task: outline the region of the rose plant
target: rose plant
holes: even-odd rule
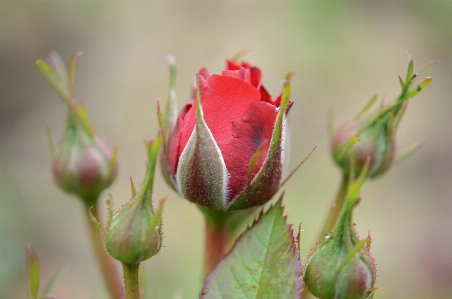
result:
[[[155,168],[160,151],[160,164],[164,178],[171,187],[183,197],[198,206],[205,218],[204,282],[198,298],[267,298],[290,299],[308,298],[311,294],[322,299],[368,299],[374,297],[376,278],[376,264],[369,252],[371,237],[360,241],[354,229],[353,212],[360,199],[360,188],[366,180],[384,174],[393,163],[411,151],[394,156],[395,132],[410,99],[430,84],[429,76],[414,87],[413,65],[411,57],[405,82],[400,78],[402,93],[394,104],[382,107],[363,119],[361,113],[353,122],[332,133],[331,152],[334,160],[342,169],[343,181],[315,250],[303,267],[299,250],[300,235],[294,236],[294,229],[283,214],[283,194],[274,206],[260,212],[253,224],[236,240],[232,232],[240,222],[245,223],[255,210],[271,200],[287,179],[282,182],[283,170],[286,117],[293,103],[289,101],[291,72],[284,80],[281,94],[273,98],[263,86],[261,69],[236,59],[226,61],[226,68],[219,74],[210,74],[205,67],[198,71],[190,100],[177,115],[174,85],[176,73],[175,58],[170,58],[170,89],[165,115],[156,107],[160,131],[154,139],[146,141],[148,164],[141,188],[137,191],[131,180],[132,199],[113,216],[112,201],[108,200],[110,207],[106,228],[99,222],[98,200],[100,193],[112,183],[117,174],[116,149],[101,142],[93,131],[84,111],[72,94],[76,54],[66,67],[56,52],[51,52],[48,61],[38,60],[37,65],[68,107],[68,126],[63,141],[54,158],[53,173],[57,184],[65,190],[78,196],[83,200],[88,215],[91,238],[111,299],[140,299],[139,267],[142,262],[157,254],[162,246],[162,201],[155,210],[152,197]],[[37,258],[32,249],[28,249],[27,260],[30,299],[54,298],[50,295],[51,286],[39,291],[39,270]],[[116,269],[111,256],[123,264],[124,288]],[[364,108],[365,113],[374,100]],[[48,285],[53,285],[54,277]]]

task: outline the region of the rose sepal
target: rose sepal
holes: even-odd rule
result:
[[[293,74],[289,73],[286,77],[284,82],[278,114],[275,123],[267,155],[262,167],[252,180],[250,180],[252,170],[260,152],[262,144],[251,159],[248,169],[249,171],[247,184],[244,190],[231,200],[226,209],[231,210],[242,209],[264,204],[271,199],[278,190],[282,175],[282,144],[284,124],[285,117],[292,104],[289,100],[290,96],[290,80]],[[264,140],[263,142],[268,142]]]
[[[179,193],[184,197],[195,203],[207,208],[215,210],[227,210],[227,190],[228,172],[220,150],[214,138],[203,117],[203,114],[200,97],[200,80],[204,80],[198,73],[197,77],[196,98],[196,123],[188,142],[181,154],[177,168],[176,178],[179,188]]]
[[[162,149],[160,156],[161,166],[162,173],[166,182],[174,191],[178,192],[177,185],[173,177],[170,172],[169,165],[166,161],[168,161],[169,149],[170,140],[171,140],[175,123],[177,118],[177,106],[175,88],[174,89],[177,71],[175,58],[170,54],[167,59],[170,71],[170,86],[168,95],[164,114],[162,114],[159,103],[157,106],[157,113],[159,126],[162,136],[163,140]]]

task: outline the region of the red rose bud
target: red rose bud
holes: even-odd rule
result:
[[[430,84],[431,78],[427,77],[420,83],[413,88],[414,80],[419,74],[417,73],[413,74],[413,62],[410,56],[410,60],[406,79],[406,83],[399,77],[402,89],[402,91],[397,100],[392,105],[379,107],[374,113],[364,116],[371,107],[375,104],[377,97],[373,97],[360,114],[354,120],[343,125],[333,135],[331,143],[332,154],[335,161],[342,169],[345,174],[350,174],[352,168],[354,168],[354,177],[360,174],[368,157],[371,156],[371,163],[368,177],[373,178],[385,173],[395,161],[412,153],[418,146],[411,148],[410,150],[400,154],[396,154],[395,135],[396,131],[408,104],[407,100],[415,96],[422,90]]]
[[[132,198],[113,218],[111,214],[112,208],[110,205],[110,215],[105,238],[105,245],[108,253],[114,258],[124,263],[135,264],[148,259],[158,253],[162,244],[161,220],[163,200],[159,205],[158,209],[155,212],[152,205],[152,192],[156,161],[161,141],[161,135],[159,135],[152,141],[146,142],[148,157],[148,167],[141,188],[137,194],[135,188],[131,181]]]
[[[373,297],[374,287],[376,279],[376,269],[374,260],[369,252],[370,242],[370,238],[361,241],[359,240],[353,227],[352,216],[352,210],[359,200],[359,190],[365,179],[365,175],[356,180],[351,182],[349,186],[346,201],[336,226],[330,236],[326,236],[309,259],[305,270],[304,281],[309,291],[315,296],[321,299],[365,299]]]
[[[163,173],[170,185],[184,197],[192,202],[211,209],[224,211],[248,208],[266,203],[279,189],[282,173],[282,140],[284,136],[284,120],[292,104],[289,100],[290,88],[288,75],[282,94],[275,99],[271,97],[262,85],[262,77],[260,69],[250,66],[246,63],[238,64],[232,61],[227,61],[227,69],[220,75],[210,75],[205,68],[198,72],[195,93],[192,100],[184,106],[180,114],[174,122],[163,121],[160,113],[160,126],[165,135],[164,153],[161,160]],[[174,107],[171,101],[169,107]]]
[[[92,206],[95,202],[102,191],[112,184],[116,176],[118,168],[116,162],[116,148],[112,147],[106,139],[95,133],[89,123],[85,112],[78,102],[75,101],[72,89],[75,70],[75,62],[80,53],[77,53],[72,56],[67,68],[57,52],[53,51],[49,53],[48,61],[38,60],[37,65],[63,101],[68,106],[68,120],[65,134],[58,148],[54,151],[52,143],[52,152],[54,157],[52,172],[56,183],[64,190],[70,193],[74,193],[83,199],[88,206]]]

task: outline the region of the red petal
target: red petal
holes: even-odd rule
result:
[[[261,88],[262,78],[261,70],[259,68],[255,67],[251,67],[250,69],[251,77],[251,84],[258,89],[260,89]]]
[[[253,170],[252,175],[253,178],[260,169],[267,155],[269,146],[278,112],[274,106],[262,101],[251,104],[245,116],[239,121],[234,121],[232,125],[232,138],[225,144],[221,147],[223,152],[228,154],[223,154],[225,163],[230,175],[228,183],[229,199],[233,199],[237,195],[243,190],[247,182],[248,174],[248,166],[253,155],[264,140],[268,140]]]
[[[198,73],[200,75],[205,79],[207,79],[211,76],[210,75],[207,69],[206,68],[202,68]]]
[[[251,78],[250,69],[245,69],[247,68],[240,67],[240,69],[238,70],[226,70],[222,71],[222,75],[241,79],[251,84]]]
[[[229,70],[238,70],[240,67],[240,65],[239,65],[234,61],[227,59],[226,62],[226,69]]]
[[[223,150],[223,145],[229,141],[232,137],[232,124],[234,121],[241,120],[245,115],[251,103],[260,101],[260,94],[253,86],[240,79],[224,76],[216,75],[212,75],[205,81],[203,77],[199,77],[201,101],[204,119],[221,151],[224,157],[228,153]],[[178,150],[178,156],[180,156],[188,141],[195,125],[195,111],[194,106],[185,114],[182,133]]]

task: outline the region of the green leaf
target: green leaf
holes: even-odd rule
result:
[[[36,254],[32,248],[28,246],[27,245],[26,253],[27,273],[28,277],[29,289],[28,298],[31,299],[37,299],[38,297],[39,283],[39,269],[38,260]]]
[[[238,299],[263,298],[296,299],[300,298],[302,288],[301,269],[298,250],[293,235],[293,228],[286,223],[286,217],[282,217],[283,209],[281,205],[282,195],[277,204],[270,209],[266,214],[262,214],[250,229],[240,237],[229,254],[225,256],[207,277],[204,282],[200,297],[204,299],[213,298],[233,298]]]

